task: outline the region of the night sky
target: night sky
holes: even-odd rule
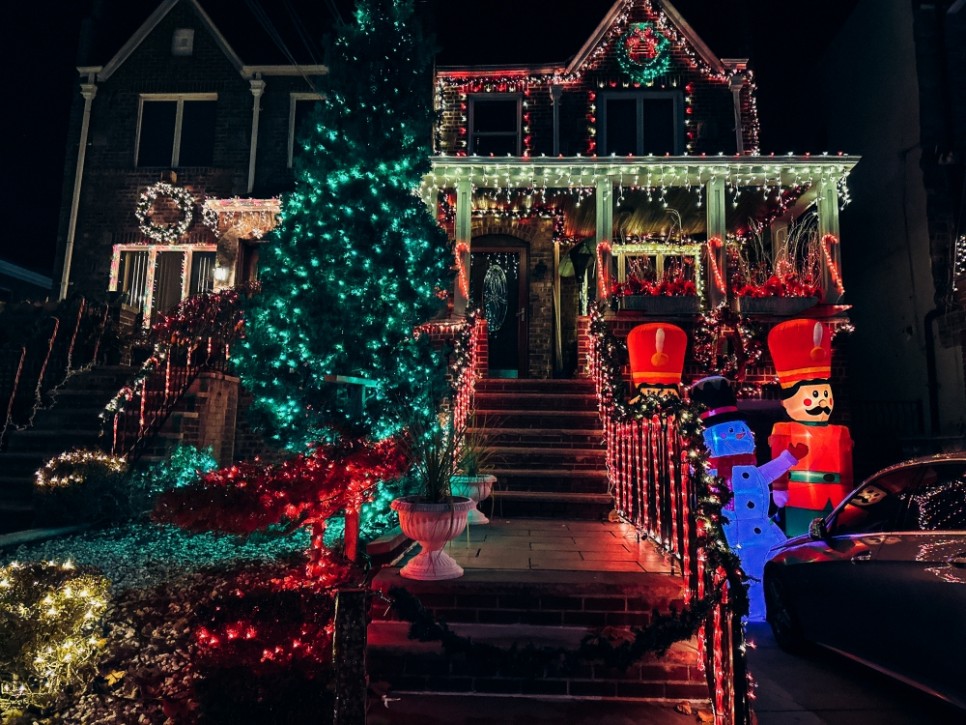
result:
[[[16,3],[7,8],[9,34],[1,52],[7,72],[4,85],[7,133],[1,135],[6,227],[0,257],[50,275],[53,261],[63,183],[69,107],[79,88],[76,69],[80,28],[97,0],[76,0],[56,6],[38,2]],[[673,0],[676,7],[719,57],[749,57],[758,82],[762,152],[838,151],[827,146],[812,75],[820,57],[857,0],[812,0],[805,4],[771,0]],[[529,61],[563,61],[575,53],[606,11],[611,0],[548,0],[526,4],[496,0],[475,4],[471,13],[463,3],[423,0],[423,5],[435,20],[441,63],[510,61],[501,55],[526,47]],[[123,14],[106,1],[104,23],[126,35],[134,12],[146,17],[156,5],[155,0],[125,0]],[[319,0],[290,0],[294,8],[309,2],[314,13],[329,6]],[[258,1],[268,8],[275,0],[238,0],[239,5]],[[335,0],[335,4],[345,10],[352,2]]]

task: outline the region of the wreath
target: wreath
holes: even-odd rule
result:
[[[650,22],[631,24],[618,42],[617,59],[621,69],[633,82],[649,85],[659,76],[667,72],[670,66],[670,40]]]
[[[195,199],[187,189],[164,182],[157,182],[143,191],[136,206],[135,213],[139,223],[139,229],[147,237],[157,243],[165,243],[169,244],[177,242],[190,226],[193,220]],[[180,220],[171,224],[155,224],[150,217],[150,211],[157,199],[163,196],[168,197],[176,203],[181,216]]]

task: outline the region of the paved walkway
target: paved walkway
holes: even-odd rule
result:
[[[534,519],[494,519],[488,525],[468,526],[466,532],[447,546],[446,550],[465,569],[538,570],[605,572],[670,573],[670,566],[650,541],[640,541],[634,528],[626,524],[612,522]]]

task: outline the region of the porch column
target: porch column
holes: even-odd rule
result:
[[[97,87],[94,81],[95,73],[89,73],[88,82],[81,84],[81,93],[84,100],[84,108],[82,118],[71,203],[58,299],[62,300],[66,298],[68,294],[73,252],[77,227],[89,131],[92,103],[96,95]]]
[[[455,253],[456,257],[457,273],[455,283],[453,311],[453,316],[465,316],[468,304],[471,252],[470,248],[472,229],[472,181],[467,178],[460,178],[456,184]]]
[[[251,194],[255,184],[256,163],[258,139],[260,112],[260,101],[265,89],[265,82],[256,73],[256,78],[249,81],[250,89],[253,96],[252,123],[247,187],[247,193]]]
[[[596,221],[597,259],[600,266],[597,270],[597,294],[598,300],[605,300],[609,295],[610,273],[612,255],[610,248],[613,238],[613,181],[611,177],[606,176],[596,182]],[[600,247],[603,242],[606,246]]]
[[[706,185],[707,231],[707,246],[708,264],[706,265],[708,278],[707,283],[709,306],[712,310],[727,301],[726,254],[724,245],[727,231],[725,180],[716,176],[711,176]]]
[[[819,181],[817,194],[818,230],[823,262],[822,277],[822,287],[824,291],[823,303],[834,304],[840,301],[844,292],[841,275],[841,260],[838,187],[837,180],[824,173]]]

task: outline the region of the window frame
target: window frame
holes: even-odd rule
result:
[[[467,147],[469,155],[476,155],[475,144],[477,137],[506,138],[515,135],[515,151],[514,156],[521,156],[522,152],[523,102],[523,94],[514,92],[498,92],[496,93],[476,93],[467,95],[468,110],[467,121]],[[476,104],[480,102],[499,101],[511,101],[516,101],[516,126],[515,131],[485,132],[477,132],[475,122]]]
[[[644,100],[649,99],[669,99],[673,101],[674,121],[673,128],[674,136],[672,157],[684,154],[684,95],[682,90],[617,90],[600,92],[598,99],[600,121],[598,134],[600,155],[611,155],[607,134],[607,109],[609,100],[621,100],[634,99],[636,103],[636,139],[635,156],[648,156],[643,152],[644,138]]]
[[[139,98],[134,157],[134,168],[158,168],[148,166],[140,167],[140,147],[144,108],[145,102],[176,102],[174,129],[174,136],[172,144],[171,161],[169,168],[180,168],[180,149],[182,134],[184,101],[218,102],[218,92],[201,93],[139,93]]]
[[[287,153],[287,168],[293,168],[294,160],[294,156],[295,136],[297,131],[296,124],[296,111],[299,102],[309,101],[320,102],[325,99],[322,94],[314,92],[291,92],[289,96],[289,111],[288,130]]]

